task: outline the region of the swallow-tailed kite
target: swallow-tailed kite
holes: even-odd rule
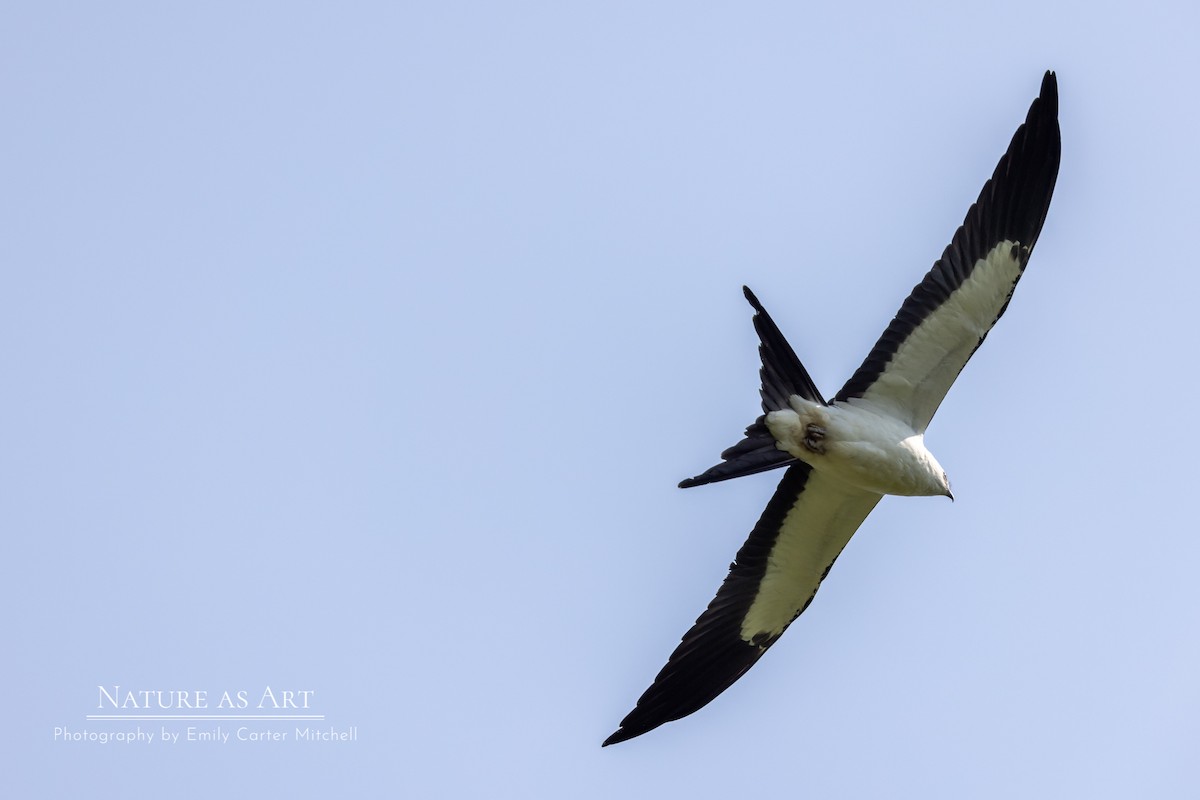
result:
[[[952,497],[946,472],[924,445],[924,431],[954,380],[1004,312],[1027,263],[1045,219],[1061,161],[1055,74],[1047,71],[1026,118],[941,257],[910,294],[863,363],[831,401],[825,401],[797,356],[752,292],[745,288],[760,342],[762,414],[739,443],[722,453],[722,462],[679,486],[695,486],[787,466],[783,478],[712,602],[687,633],[657,677],[604,745],[622,742],[699,710],[741,677],[807,607],[841,551],[884,494]]]

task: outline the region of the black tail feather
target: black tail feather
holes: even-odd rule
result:
[[[722,462],[710,468],[701,474],[680,482],[679,488],[687,488],[712,483],[761,472],[788,465],[796,461],[790,454],[776,447],[776,441],[767,428],[764,414],[746,429],[745,436],[741,441],[722,452]]]
[[[744,285],[743,290],[746,298],[755,310],[753,323],[760,340],[759,350],[762,366],[760,370],[762,406],[765,413],[789,408],[788,398],[797,395],[809,401],[825,405],[825,401],[805,368],[781,332],[750,289]]]
[[[764,414],[746,429],[744,438],[721,454],[722,461],[701,474],[680,482],[680,488],[687,488],[757,473],[792,464],[796,459],[776,446],[776,441],[766,426],[765,415],[770,412],[789,408],[789,398],[795,394],[807,400],[825,405],[824,400],[798,357],[751,290],[743,286],[745,296],[755,310],[753,323],[760,340],[759,352],[762,365],[760,371],[762,405]]]

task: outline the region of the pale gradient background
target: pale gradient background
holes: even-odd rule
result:
[[[1194,3],[650,4],[646,3],[9,3],[0,14],[0,255],[0,524],[3,534],[5,796],[581,797],[1195,797],[1200,785],[1200,526],[1196,525],[1197,263],[1200,19]],[[757,413],[755,340],[740,285],[756,289],[827,394],[834,393],[944,246],[1022,119],[1047,67],[1059,72],[1064,160],[1041,242],[1009,311],[950,394],[928,435],[959,499],[886,499],[852,542],[808,613],[746,678],[701,713],[617,748],[600,748],[713,593],[776,483],[773,475],[683,492],[674,483],[708,466]],[[170,689],[309,689],[331,724],[359,727],[353,744],[134,746],[53,743],[54,725],[81,727],[101,684]]]

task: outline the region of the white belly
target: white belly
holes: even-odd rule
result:
[[[794,396],[790,399],[791,409],[772,412],[767,415],[767,425],[780,448],[825,474],[862,489],[876,493],[911,496],[950,495],[948,480],[942,467],[925,447],[922,434],[892,417],[875,413],[862,407],[843,403],[824,406]]]

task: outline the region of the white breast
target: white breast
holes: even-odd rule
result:
[[[857,488],[876,493],[910,496],[950,495],[945,471],[925,446],[923,436],[903,422],[860,406],[844,403],[822,406],[793,395],[789,401],[792,408],[767,414],[767,424],[779,447],[825,474]],[[823,433],[818,450],[811,448],[812,426],[816,426]]]

